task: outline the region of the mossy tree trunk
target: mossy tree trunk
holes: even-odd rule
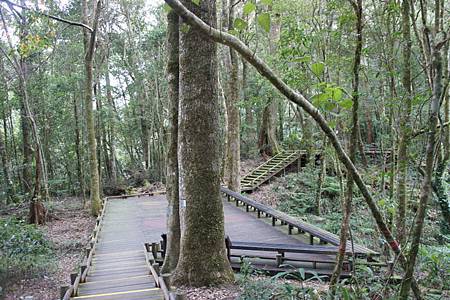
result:
[[[412,105],[411,71],[411,45],[412,45],[410,29],[411,25],[410,18],[410,3],[408,0],[404,0],[402,3],[402,24],[403,46],[402,50],[403,54],[402,73],[402,84],[406,95],[401,118],[400,119],[400,133],[398,151],[397,174],[398,178],[397,191],[397,205],[396,230],[397,240],[402,244],[404,244],[406,231],[405,224],[407,204],[407,195],[406,186],[408,162],[408,149],[410,137],[410,120]]]
[[[226,255],[223,206],[220,194],[221,147],[219,115],[220,107],[218,95],[217,45],[213,42],[205,39],[200,30],[191,26],[188,31],[180,31],[180,68],[179,141],[180,209],[183,216],[182,221],[181,249],[178,264],[172,279],[173,285],[204,286],[229,283],[235,279]],[[183,2],[190,10],[212,27],[216,27],[216,9],[215,0],[203,0],[197,5],[188,0]]]
[[[179,204],[179,191],[178,186],[179,182],[178,165],[178,118],[179,92],[179,26],[178,15],[172,10],[168,15],[167,42],[167,47],[168,63],[167,68],[168,90],[170,105],[169,115],[170,114],[169,142],[166,161],[167,170],[166,177],[166,185],[168,205],[167,220],[168,233],[167,234],[167,248],[164,263],[162,269],[162,273],[172,273],[175,269],[179,259],[181,230],[180,229]]]
[[[89,155],[90,179],[90,189],[91,213],[96,217],[100,211],[100,183],[99,174],[97,166],[97,150],[94,119],[93,106],[93,63],[97,29],[101,7],[101,3],[99,0],[95,5],[92,25],[93,31],[91,32],[84,29],[85,61],[84,59],[86,76],[85,83],[85,114],[87,130]],[[88,7],[87,0],[83,0],[82,7],[83,20],[85,24],[87,24],[88,14]]]

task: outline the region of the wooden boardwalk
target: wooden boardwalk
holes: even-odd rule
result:
[[[247,213],[243,207],[238,207],[224,200],[225,231],[232,241],[241,241],[279,244],[302,245],[308,245],[309,238],[302,234],[295,234],[289,235],[284,225],[272,227],[271,222],[268,218],[257,218],[255,213]],[[166,225],[166,212],[167,202],[164,196],[156,196],[146,197],[133,197],[125,199],[119,199],[111,200],[110,204],[113,202],[120,211],[124,207],[133,207],[146,217],[141,218],[139,230],[143,232],[136,235],[139,240],[136,242],[136,246],[145,242],[159,242],[162,234],[167,232]],[[334,260],[334,255],[327,256],[307,253],[287,253],[285,259],[287,260],[292,259],[297,261],[289,261],[289,264],[307,269],[313,268],[323,274],[328,274],[332,268]],[[257,255],[262,257],[267,256],[267,252],[250,251],[242,250],[233,250],[233,262],[239,261],[239,256],[248,256]],[[261,263],[265,266],[276,266],[275,258],[276,251],[271,254],[271,260],[257,260]],[[315,260],[325,262],[318,264],[313,264],[310,260]],[[115,226],[116,229],[120,229],[120,226]],[[109,246],[107,249],[112,250]]]
[[[75,296],[70,299],[105,300],[127,299],[131,300],[156,299],[164,299],[164,294],[152,274],[146,255],[144,243],[160,242],[162,234],[166,233],[166,219],[167,203],[165,195],[142,196],[138,195],[125,198],[115,197],[106,201],[106,205],[94,248],[91,265],[87,272],[86,280],[77,285]],[[273,224],[270,218],[258,217],[258,212],[249,210],[246,206],[238,207],[224,198],[225,231],[227,235],[235,244],[234,248],[230,248],[230,259],[234,268],[240,268],[241,257],[246,257],[261,269],[275,271],[280,269],[280,249],[285,249],[282,253],[282,261],[296,268],[303,268],[305,273],[327,275],[331,274],[334,261],[334,257],[325,246],[316,246],[323,250],[313,253],[302,250],[315,245],[309,245],[309,238],[304,234],[292,232],[289,227]],[[260,251],[255,249],[249,250],[245,247],[262,244],[266,247]],[[279,249],[274,249],[274,245],[281,245]],[[343,276],[348,276],[349,272],[343,272]],[[160,284],[162,279],[157,279]]]
[[[126,299],[130,300],[157,299],[164,299],[162,291],[156,286],[155,279],[150,275],[150,271],[147,265],[144,250],[144,243],[150,240],[158,240],[161,231],[165,230],[165,223],[160,220],[152,219],[151,214],[164,215],[166,208],[160,204],[165,202],[164,196],[155,196],[153,197],[107,200],[105,213],[90,271],[85,282],[79,285],[77,296],[70,299],[84,299],[89,300],[93,299],[104,300]]]

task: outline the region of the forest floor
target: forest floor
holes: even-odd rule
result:
[[[31,274],[17,274],[14,280],[7,283],[5,292],[4,299],[9,300],[17,299],[24,300],[39,300],[58,299],[59,295],[59,286],[68,284],[69,278],[69,274],[77,268],[80,262],[83,247],[87,242],[88,238],[94,227],[95,222],[95,218],[91,216],[89,210],[83,209],[80,198],[70,197],[67,198],[55,199],[50,203],[46,205],[51,217],[44,226],[40,227],[44,235],[50,242],[54,254],[50,263],[47,267],[37,273]],[[13,216],[26,218],[28,211],[28,206],[19,206],[0,212],[0,217]]]

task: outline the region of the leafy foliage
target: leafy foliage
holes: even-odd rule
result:
[[[45,238],[42,232],[34,225],[29,225],[13,218],[0,219],[0,282],[6,279],[10,279],[17,274],[31,274],[48,266],[51,261],[52,250],[51,245]]]

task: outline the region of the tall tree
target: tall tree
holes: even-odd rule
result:
[[[225,181],[229,189],[240,193],[240,114],[238,104],[240,93],[240,88],[238,75],[239,69],[239,61],[237,53],[232,49],[228,49],[230,57],[229,62],[227,65],[229,75],[228,84],[228,96],[226,99],[227,118],[228,122],[227,139],[226,147],[227,145],[225,164]],[[234,0],[230,0],[228,4],[229,12],[228,29],[233,30],[234,26],[235,14],[237,2]]]
[[[167,67],[168,89],[168,93],[170,104],[170,114],[169,142],[166,161],[167,170],[166,173],[166,183],[168,206],[168,213],[167,226],[168,230],[167,237],[167,251],[162,269],[162,273],[172,273],[175,269],[178,263],[180,248],[180,240],[181,234],[180,227],[179,204],[179,190],[178,157],[177,153],[178,149],[178,129],[179,81],[179,36],[178,15],[173,11],[168,13],[167,46],[168,62]]]
[[[232,282],[234,278],[230,265],[226,256],[223,207],[220,191],[220,171],[221,153],[219,113],[220,105],[218,97],[217,48],[216,43],[204,39],[200,30],[191,26],[187,31],[180,30],[180,49],[179,138],[178,142],[179,147],[180,206],[182,216],[182,227],[180,258],[171,283],[177,285],[204,286]],[[198,5],[188,0],[183,3],[200,18],[214,28],[216,24],[216,0],[201,1]]]
[[[258,141],[258,146],[260,153],[264,156],[270,155],[269,156],[277,154],[280,150],[279,145],[276,134],[277,106],[277,101],[274,95],[274,91],[271,91],[272,94],[268,97],[268,101],[262,112],[261,124],[260,129]],[[270,27],[269,38],[269,55],[276,55],[277,45],[280,37],[281,25],[280,16],[276,15]]]
[[[403,56],[402,69],[402,83],[405,94],[405,104],[402,108],[402,114],[400,120],[400,134],[398,150],[398,170],[397,174],[398,178],[397,195],[397,220],[396,224],[397,230],[397,238],[401,245],[405,240],[405,231],[406,209],[407,205],[406,200],[407,194],[406,187],[408,160],[408,148],[410,137],[410,120],[412,105],[411,67],[411,49],[412,43],[411,39],[410,4],[410,0],[403,0],[401,8],[402,12],[402,33],[403,43],[402,52]]]
[[[416,216],[412,231],[412,236],[406,271],[401,285],[399,299],[404,300],[408,299],[421,240],[428,203],[432,190],[432,181],[435,159],[435,150],[437,142],[437,129],[441,102],[443,95],[443,73],[442,50],[450,38],[450,31],[447,33],[441,30],[441,20],[442,16],[440,12],[444,8],[442,0],[435,0],[434,5],[435,22],[434,29],[426,28],[425,32],[430,42],[429,47],[431,50],[431,59],[430,74],[433,74],[432,98],[429,107],[428,130],[427,144],[425,156],[425,170],[421,188],[419,202]]]
[[[361,57],[363,45],[363,5],[362,0],[349,0],[356,17],[356,23],[355,27],[356,31],[356,45],[354,54],[353,69],[353,84],[352,98],[353,102],[352,111],[352,123],[351,136],[349,145],[349,157],[355,164],[357,146],[359,142],[359,82],[361,61]],[[350,221],[352,205],[354,181],[352,176],[350,173],[347,179],[347,188],[343,206],[343,216],[340,231],[340,241],[338,254],[333,274],[330,280],[330,285],[334,288],[340,276],[347,247],[347,240],[350,228]]]
[[[94,8],[93,6],[92,32],[85,28],[84,33],[85,59],[84,57],[85,71],[85,114],[87,131],[89,154],[90,180],[90,189],[91,211],[94,216],[98,215],[100,211],[100,181],[98,168],[96,139],[93,106],[93,63],[96,44],[96,38],[101,6],[101,1],[99,0],[97,2],[93,2]],[[88,25],[88,5],[87,0],[83,0],[82,7],[83,22]]]

